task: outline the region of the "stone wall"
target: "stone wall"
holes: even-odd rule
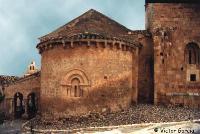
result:
[[[28,76],[24,78],[22,78],[6,86],[5,87],[5,92],[4,90],[5,95],[5,99],[1,104],[1,109],[5,112],[8,117],[13,117],[14,111],[14,95],[19,92],[20,93],[23,95],[23,104],[25,108],[25,112],[26,114],[27,106],[27,96],[32,93],[35,93],[36,95],[37,100],[37,104],[39,103],[40,91],[40,74],[38,73],[30,76]],[[39,108],[39,105],[38,106]]]
[[[154,79],[155,77],[154,85],[155,89],[154,96],[155,96],[154,100],[156,104],[164,104],[185,105],[193,107],[200,107],[200,82],[198,78],[200,69],[199,62],[189,64],[187,60],[189,58],[186,54],[186,46],[189,44],[195,44],[198,48],[200,45],[200,5],[196,4],[165,4],[157,3],[155,4],[147,4],[146,7],[146,28],[150,30],[153,35],[154,47]],[[199,59],[199,52],[197,52],[197,56],[194,58]],[[191,75],[195,75],[194,79]],[[191,80],[195,79],[195,81]]]
[[[117,48],[116,46],[112,47],[108,44],[106,47],[104,43],[100,43],[98,46],[92,43],[88,46],[82,42],[81,44],[74,42],[73,47],[65,48],[61,45],[57,45],[52,49],[42,52],[41,83],[41,105],[43,117],[47,118],[50,117],[58,118],[59,117],[65,117],[71,115],[77,115],[86,114],[89,112],[105,112],[121,110],[130,106],[131,102],[137,103],[137,76],[138,78],[137,69],[137,51],[132,52],[121,48],[122,49]],[[79,95],[75,95],[76,90],[74,90],[73,82],[71,82],[75,80],[81,82],[77,85],[77,89],[81,89]]]

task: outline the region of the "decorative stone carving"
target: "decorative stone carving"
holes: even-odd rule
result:
[[[67,96],[70,97],[82,97],[84,93],[85,88],[91,85],[90,84],[90,83],[88,78],[84,72],[80,70],[76,69],[69,71],[66,76],[65,76],[61,82],[61,85],[64,87],[62,88],[67,90]]]
[[[80,80],[80,85],[85,86],[89,86],[90,84],[89,80],[84,72],[80,70],[76,69],[69,71],[62,80],[61,83],[61,85],[64,85],[71,86],[71,83],[72,79],[77,78]]]

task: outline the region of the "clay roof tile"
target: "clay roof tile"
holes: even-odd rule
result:
[[[93,9],[92,9],[71,21],[63,26],[62,26],[54,31],[40,38],[39,37],[40,41],[50,38],[69,37],[75,34],[82,33],[97,33],[103,35],[104,35],[107,37],[122,37],[122,35],[127,34],[130,30],[124,26],[115,21],[99,12]]]

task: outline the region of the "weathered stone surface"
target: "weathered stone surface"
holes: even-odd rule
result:
[[[199,56],[199,48],[200,42],[199,38],[200,30],[200,11],[199,4],[187,4],[161,3],[152,4],[148,3],[146,9],[146,13],[147,19],[146,28],[150,30],[153,36],[154,48],[154,80],[155,78],[154,86],[154,102],[157,104],[161,103],[179,105],[187,105],[193,107],[200,107],[200,98],[194,95],[182,95],[189,93],[198,94],[200,93],[199,86],[200,83],[199,78],[199,60],[194,64],[195,57],[198,58]],[[191,65],[188,60],[188,55],[186,49],[189,44],[194,44],[197,46],[193,51],[198,51],[196,56],[191,59]],[[190,81],[191,74],[196,75],[196,81]],[[175,93],[179,93],[175,96],[168,97],[167,94],[173,94]]]
[[[28,95],[35,92],[37,100],[37,104],[39,103],[40,91],[40,75],[39,71],[38,73],[28,76],[27,77],[18,79],[10,84],[5,86],[5,92],[4,90],[5,97],[4,101],[0,104],[0,108],[7,114],[5,115],[9,117],[9,116],[14,114],[14,95],[17,93],[21,93],[23,96],[23,105],[25,109],[26,110],[27,110],[27,106],[28,102],[27,103]]]
[[[134,63],[134,53],[129,51],[123,51],[114,47],[111,49],[108,47],[105,48],[92,46],[88,47],[86,45],[82,45],[72,48],[64,49],[62,46],[46,51],[42,53],[41,96],[41,107],[42,113],[45,117],[48,113],[52,116],[59,117],[71,115],[78,115],[85,114],[89,112],[99,112],[107,110],[108,111],[115,111],[123,109],[128,108],[131,102],[137,103],[137,94],[136,81],[132,81],[137,77],[136,67],[138,67]],[[72,77],[83,79],[86,77],[84,81],[80,85],[83,91],[83,96],[79,97],[71,96],[68,95],[68,90],[73,90],[70,84],[72,81],[66,82],[70,78],[75,79]]]
[[[22,103],[28,104],[26,101],[27,97],[30,92],[35,92],[39,100],[39,108],[44,118],[62,118],[70,116],[78,116],[92,112],[107,113],[127,109],[131,104],[144,103],[149,103],[196,107],[200,107],[200,80],[200,25],[200,8],[198,4],[152,3],[146,3],[146,30],[141,30],[133,31],[125,27],[102,14],[94,10],[90,10],[77,18],[47,35],[40,38],[40,42],[37,47],[42,57],[41,62],[41,75],[32,75],[8,84],[0,84],[3,92],[3,87],[6,96],[5,101],[1,105],[6,113],[13,114],[13,98],[16,92],[20,92],[26,100]]]

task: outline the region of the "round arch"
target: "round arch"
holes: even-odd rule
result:
[[[28,117],[29,119],[35,117],[35,116],[37,112],[37,98],[36,93],[32,92],[28,94],[27,97],[27,111]]]
[[[184,39],[183,46],[185,46],[185,47],[189,44],[196,44],[200,49],[200,42],[196,40],[192,40],[186,39],[185,41]]]
[[[64,77],[61,81],[61,85],[71,86],[71,83],[73,79],[77,79],[81,82],[79,84],[82,86],[89,86],[90,84],[89,80],[85,73],[83,71],[76,69],[69,71]]]
[[[22,116],[25,112],[23,101],[23,94],[19,92],[18,92],[14,94],[14,117],[17,118],[21,118]]]
[[[186,64],[199,64],[200,62],[200,53],[199,55],[200,51],[199,46],[197,43],[193,42],[188,42],[190,43],[186,44],[184,51],[184,57]]]

